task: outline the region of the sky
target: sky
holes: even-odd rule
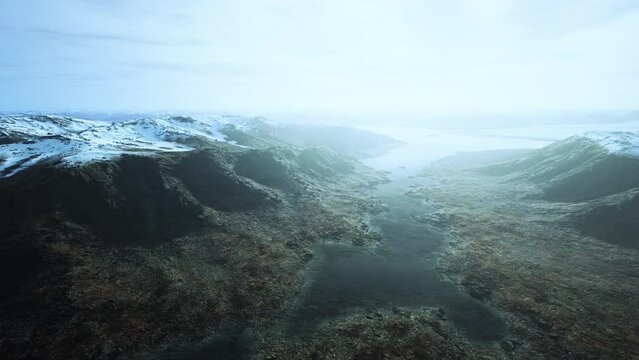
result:
[[[615,110],[636,109],[639,102],[639,1],[633,0],[468,0],[446,1],[403,0],[239,0],[221,1],[173,0],[24,0],[0,2],[0,111],[148,111],[175,110],[228,112],[249,114],[300,113],[435,115],[570,110]]]

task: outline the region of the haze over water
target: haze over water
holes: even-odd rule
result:
[[[410,175],[436,160],[461,152],[468,152],[510,149],[535,149],[543,147],[553,142],[590,131],[639,131],[639,120],[620,122],[598,122],[509,127],[491,127],[475,129],[446,128],[440,127],[434,128],[415,126],[362,126],[362,128],[394,137],[404,143],[381,156],[362,160],[369,166],[389,171],[399,175]]]

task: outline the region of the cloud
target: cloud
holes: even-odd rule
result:
[[[13,61],[9,61],[3,60],[4,61],[0,61],[0,69],[5,69],[10,68],[12,69],[21,67],[21,64],[17,62]]]
[[[149,6],[149,1],[145,0],[81,0],[81,3],[87,5],[89,9],[121,19],[138,19],[141,17],[153,17],[178,24],[183,25],[191,24],[194,17],[194,13],[189,13],[189,2],[181,2],[177,12],[175,9],[175,3],[171,1],[152,0],[153,6]]]
[[[173,42],[169,41],[162,41],[151,39],[141,38],[130,36],[126,36],[114,34],[83,32],[75,32],[58,30],[39,27],[32,27],[24,30],[25,32],[47,36],[61,38],[90,41],[98,41],[117,42],[141,45],[164,46],[189,45],[195,43],[192,41],[177,41]]]
[[[213,62],[191,63],[170,62],[152,61],[145,61],[143,62],[129,62],[120,64],[122,67],[131,69],[178,73],[188,75],[211,75],[215,74],[226,75],[253,75],[258,73],[257,69],[253,66],[247,64],[243,64],[226,62]]]
[[[65,83],[68,85],[77,85],[77,82],[83,82],[108,81],[112,80],[112,77],[107,75],[94,73],[81,73],[67,72],[45,73],[37,73],[21,72],[23,73],[4,74],[0,74],[0,81],[6,82],[39,81],[49,81],[66,80],[71,82]]]
[[[610,108],[637,104],[638,44],[634,41],[639,17],[637,0],[586,0],[576,8],[571,0],[460,0],[456,2],[405,0],[394,2],[371,0],[297,2],[293,0],[190,0],[177,2],[173,0],[27,0],[2,3],[0,14],[0,75],[5,83],[11,78],[17,86],[37,93],[42,87],[34,80],[25,85],[21,80],[46,75],[51,86],[75,89],[77,82],[85,86],[95,79],[94,92],[69,92],[54,98],[38,98],[52,106],[73,105],[77,98],[95,97],[92,103],[104,107],[142,102],[144,106],[161,106],[175,102],[175,106],[202,107],[232,107],[271,110],[297,109],[374,112],[401,109],[406,112],[474,111],[478,109],[509,109],[590,107],[596,104]],[[6,93],[0,104],[34,103],[27,90],[20,94]],[[92,73],[106,79],[92,78]]]

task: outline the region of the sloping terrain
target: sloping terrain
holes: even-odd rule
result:
[[[218,334],[236,325],[258,329],[271,326],[300,288],[306,267],[314,255],[314,244],[327,240],[364,245],[379,242],[378,235],[366,226],[368,215],[380,211],[380,204],[366,195],[367,189],[385,178],[351,159],[346,159],[327,149],[294,147],[281,139],[264,137],[259,149],[236,145],[218,129],[230,126],[237,130],[261,125],[208,123],[190,118],[147,119],[111,124],[63,117],[3,117],[2,176],[0,183],[0,352],[7,359],[137,358],[141,354],[173,343],[186,343]]]
[[[340,126],[281,125],[273,129],[274,134],[295,145],[308,147],[323,146],[340,153],[356,157],[368,157],[379,155],[387,150],[400,144],[400,142],[388,136],[350,127]]]
[[[548,146],[522,158],[504,163],[483,167],[480,172],[491,175],[505,175],[539,184],[543,188],[542,198],[553,201],[575,202],[588,200],[628,190],[639,186],[639,158],[629,154],[609,151],[600,141],[586,137],[572,137]]]
[[[639,209],[637,199],[639,183],[632,180],[638,168],[632,145],[637,135],[632,133],[611,134],[598,138],[589,136],[574,137],[501,163],[489,165],[491,160],[486,157],[484,165],[459,159],[426,169],[423,174],[432,185],[411,187],[409,194],[440,207],[438,215],[424,218],[449,232],[454,239],[449,249],[440,257],[439,270],[472,296],[501,310],[506,314],[511,336],[501,344],[510,359],[562,358],[573,359],[636,359],[639,355],[639,314],[635,303],[639,293],[639,254],[637,250]]]
[[[5,178],[31,166],[44,163],[57,163],[70,166],[96,161],[112,159],[123,154],[151,154],[155,152],[181,152],[193,150],[194,146],[219,141],[225,141],[225,136],[218,131],[222,124],[212,121],[198,120],[188,117],[181,117],[134,120],[118,123],[39,115],[29,116],[8,116],[0,117],[2,146],[0,144],[0,174]]]
[[[355,128],[343,126],[328,126],[297,124],[277,124],[269,122],[262,118],[243,119],[243,126],[229,125],[223,127],[221,131],[226,135],[228,139],[242,145],[258,148],[268,147],[277,142],[283,142],[301,147],[322,147],[343,155],[358,158],[363,158],[378,155],[394,147],[399,146],[401,142],[389,136]]]
[[[571,212],[570,221],[581,231],[605,241],[635,248],[639,247],[639,213],[637,192],[639,191],[639,134],[628,132],[606,133],[598,132],[570,138],[553,144],[516,160],[484,167],[478,170],[483,174],[507,176],[507,179],[528,181],[536,184],[539,193],[533,197],[555,202],[565,202],[581,204],[578,209]]]
[[[257,149],[265,149],[277,146],[321,147],[343,155],[357,157],[368,156],[398,145],[398,141],[387,136],[353,128],[274,124],[262,118],[234,116],[179,116],[137,119],[118,122],[78,119],[58,116],[36,115],[17,115],[13,116],[0,116],[0,176],[7,177],[33,165],[45,163],[56,163],[70,166],[98,160],[108,160],[123,154],[151,154],[157,152],[185,152],[215,144],[224,143]]]
[[[604,241],[630,248],[639,249],[639,187],[628,191],[602,198],[588,203],[570,217],[570,222],[583,233]]]

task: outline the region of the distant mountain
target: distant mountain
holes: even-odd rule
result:
[[[360,129],[343,126],[324,126],[282,125],[274,129],[274,133],[278,136],[294,144],[301,146],[320,146],[327,147],[337,152],[354,156],[359,158],[377,156],[386,151],[390,148],[398,146],[401,142],[388,136]]]
[[[270,123],[267,119],[235,116],[179,116],[155,118],[144,118],[119,122],[79,119],[67,117],[39,115],[0,116],[0,176],[7,177],[36,164],[53,163],[66,166],[100,160],[106,160],[123,155],[145,154],[171,152],[185,152],[208,146],[212,143],[225,143],[232,146],[256,148],[266,148],[278,145],[291,145],[324,147],[339,153],[356,156],[363,156],[396,146],[399,142],[389,137],[351,128],[317,127],[311,129],[301,125],[278,125]]]
[[[539,198],[550,201],[584,204],[576,208],[572,216],[574,225],[585,233],[592,235],[603,240],[627,246],[639,248],[639,132],[590,132],[560,141],[515,160],[484,167],[478,170],[485,174],[505,176],[512,180],[523,180],[535,183],[540,188]]]

